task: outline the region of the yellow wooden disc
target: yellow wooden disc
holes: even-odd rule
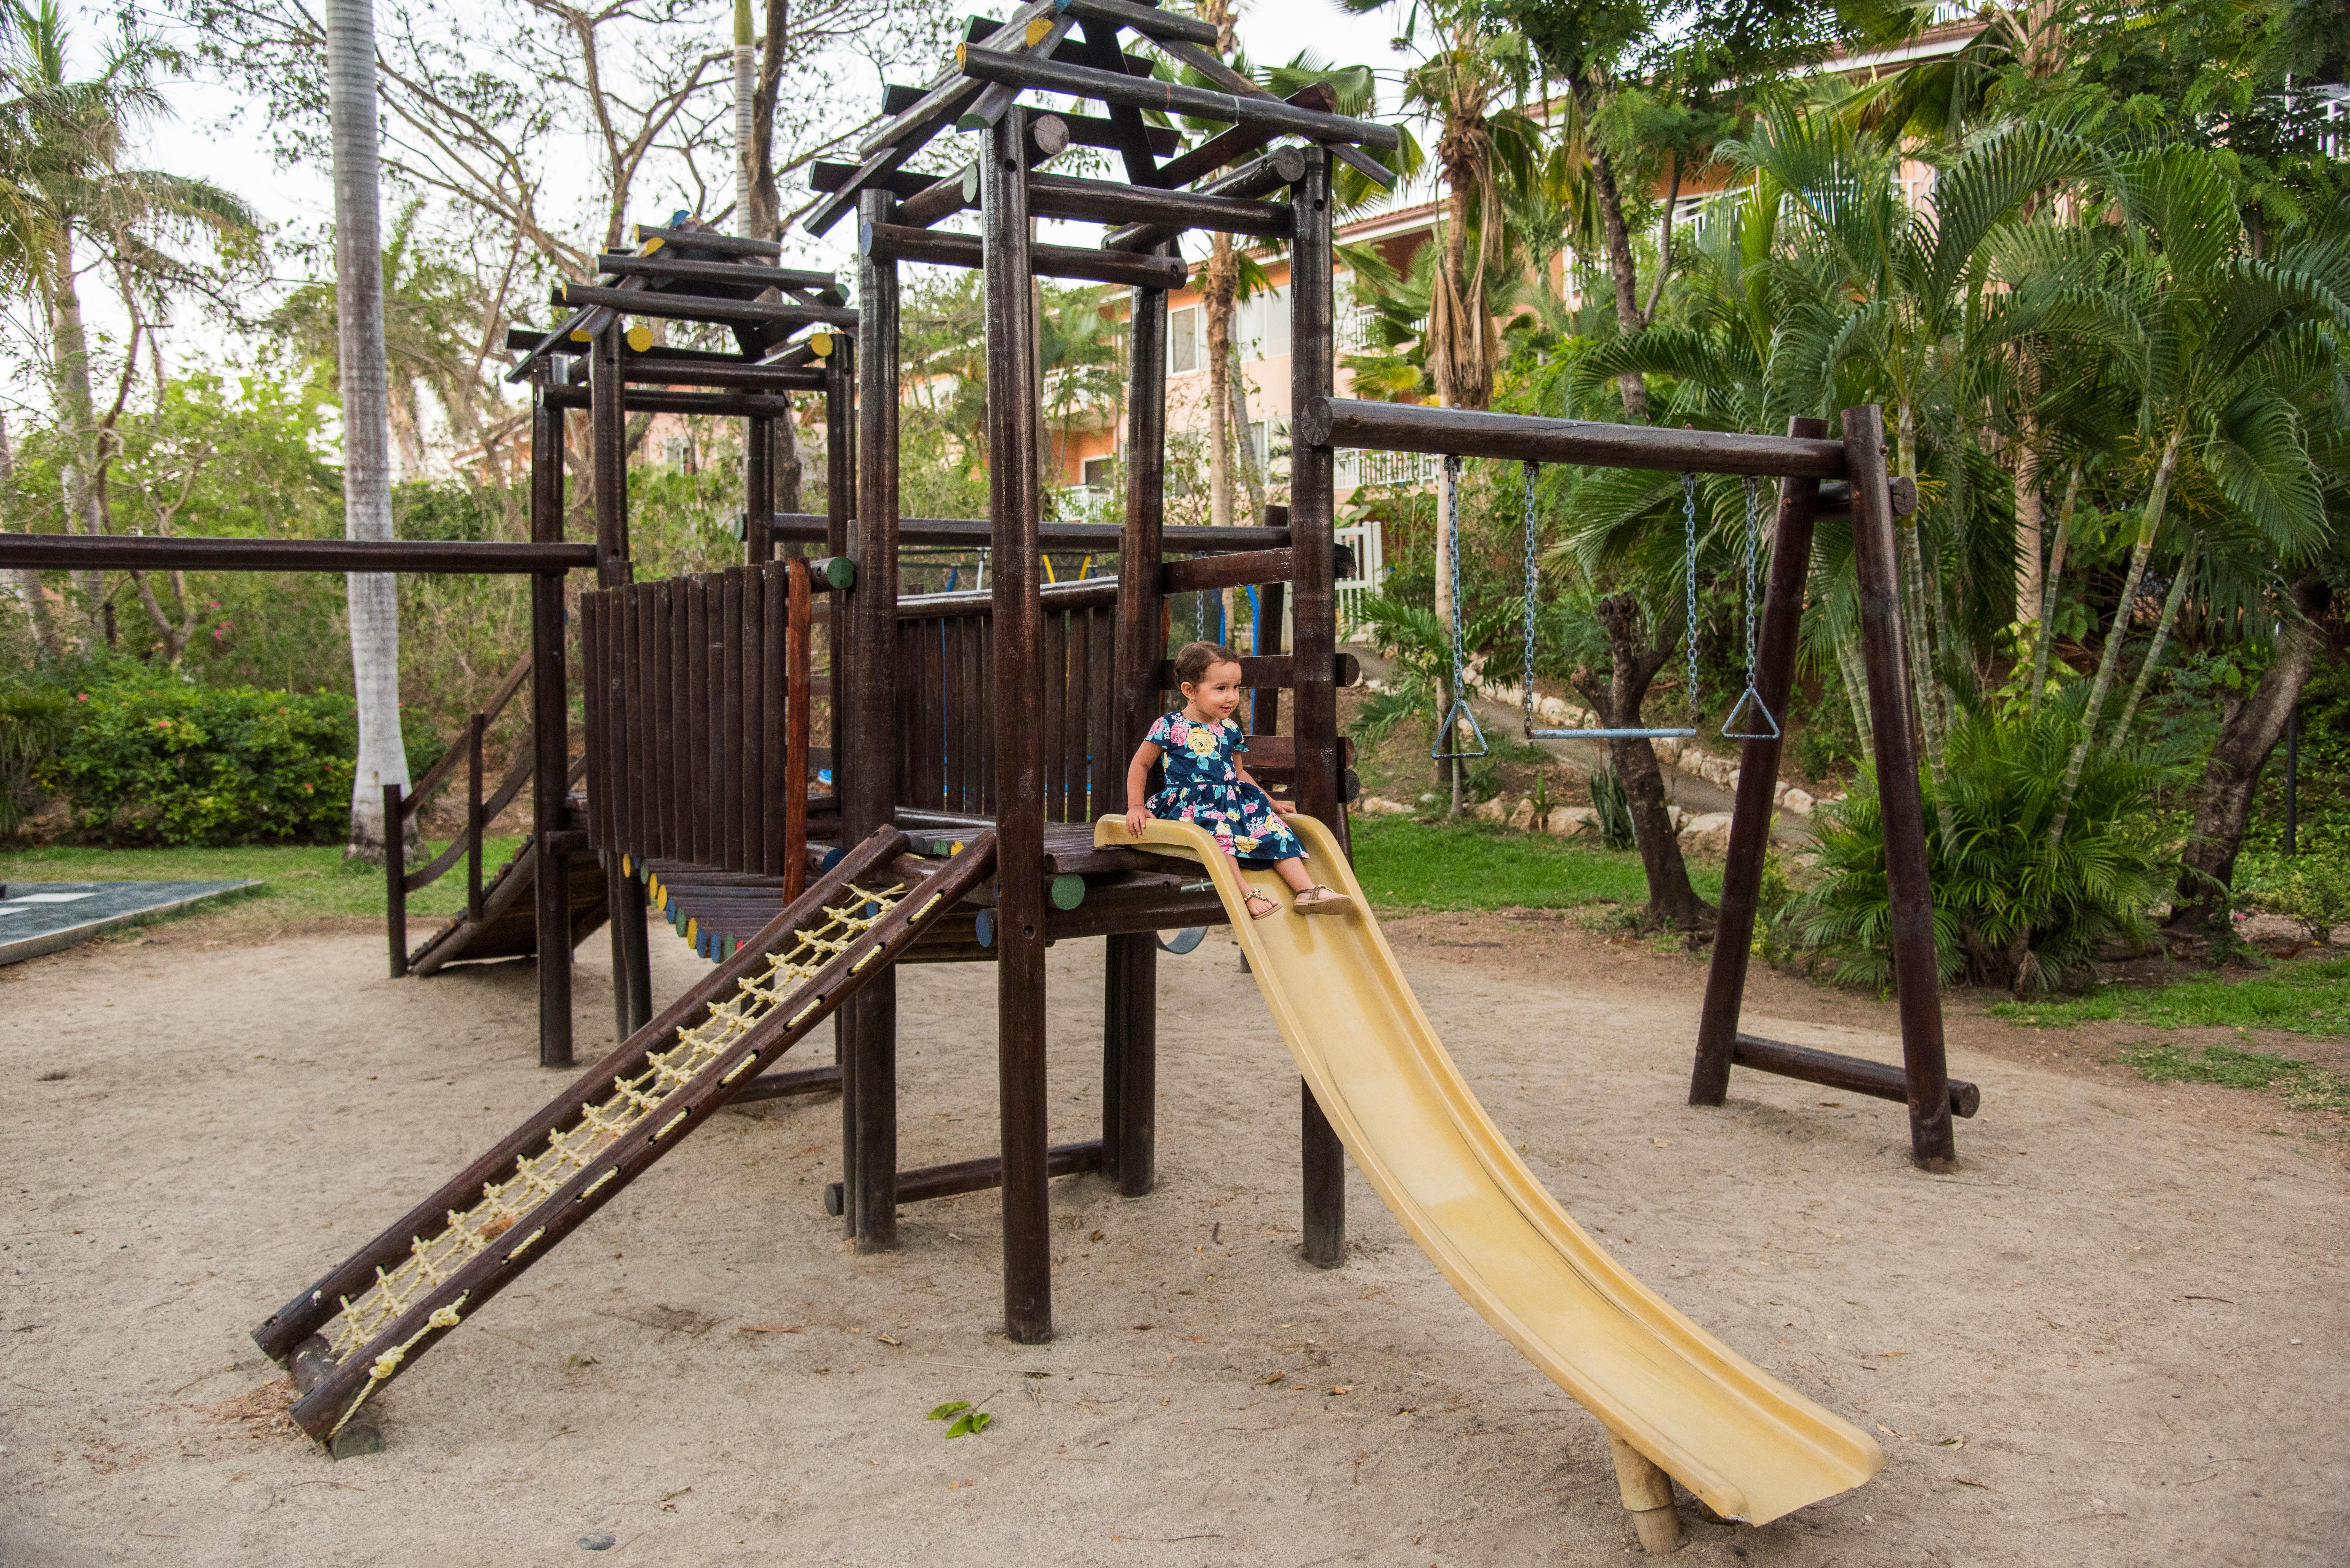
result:
[[[1034,48],[1052,31],[1054,24],[1045,17],[1039,16],[1029,23],[1025,36],[1025,47]]]
[[[698,920],[690,917],[687,921],[685,934],[685,938],[690,943],[695,941],[698,937]]]
[[[652,346],[653,336],[650,327],[640,323],[629,327],[626,334],[626,340],[630,348],[639,353],[645,352]]]
[[[587,342],[591,341],[591,335],[584,329],[575,328],[570,334],[571,340],[578,342]]]
[[[816,331],[806,339],[813,354],[818,358],[828,358],[833,349],[834,341],[831,334],[825,331]]]

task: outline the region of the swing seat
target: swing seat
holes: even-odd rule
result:
[[[1721,732],[1723,738],[1737,740],[1776,740],[1781,738],[1780,726],[1753,685],[1750,682],[1739,701],[1726,717]],[[1740,716],[1750,707],[1766,728],[1758,730],[1752,727],[1752,720],[1745,728],[1732,728],[1739,723]]]
[[[1431,760],[1462,760],[1481,758],[1488,754],[1489,747],[1471,704],[1465,698],[1457,699],[1438,731],[1439,739],[1430,753]],[[1475,750],[1443,751],[1444,738],[1455,734],[1458,723],[1465,718],[1474,739]]]
[[[1536,729],[1528,732],[1529,737],[1535,740],[1687,739],[1695,737],[1697,732],[1692,728],[1659,728],[1656,729],[1567,729],[1564,730]]]

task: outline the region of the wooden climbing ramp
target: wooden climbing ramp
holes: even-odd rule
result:
[[[294,1420],[315,1438],[329,1440],[375,1393],[739,1093],[753,1090],[763,1071],[914,945],[993,870],[994,836],[979,834],[943,861],[910,857],[903,834],[885,827],[849,850],[710,977],[646,1025],[494,1148],[258,1327],[253,1337],[271,1357],[284,1360],[308,1341],[331,1365],[293,1408]]]

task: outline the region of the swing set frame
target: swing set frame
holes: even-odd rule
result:
[[[1631,426],[1322,397],[1300,409],[1298,444],[1439,454],[1453,468],[1466,456],[1781,480],[1765,592],[1759,618],[1752,617],[1752,695],[1768,715],[1782,712],[1792,686],[1800,618],[1815,526],[1826,504],[1849,509],[1885,844],[1903,1061],[1896,1065],[1751,1036],[1738,1027],[1772,821],[1782,736],[1777,724],[1744,735],[1723,884],[1690,1089],[1691,1105],[1724,1105],[1733,1064],[1908,1105],[1914,1163],[1927,1171],[1949,1171],[1956,1162],[1953,1117],[1972,1116],[1981,1102],[1977,1087],[1948,1076],[1910,687],[1900,607],[1896,530],[1915,509],[1915,488],[1888,474],[1882,409],[1869,404],[1842,411],[1842,440],[1828,439],[1824,420],[1796,417],[1783,436]],[[1577,738],[1641,740],[1659,732],[1576,732]]]

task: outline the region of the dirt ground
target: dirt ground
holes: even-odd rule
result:
[[[719,1117],[395,1385],[378,1405],[387,1451],[335,1464],[286,1428],[248,1328],[542,1100],[526,964],[386,981],[379,931],[266,932],[209,916],[0,971],[0,1072],[12,1087],[0,1150],[15,1192],[1,1241],[0,1563],[11,1563],[1579,1564],[1634,1556],[1599,1427],[1472,1316],[1358,1180],[1349,1183],[1350,1259],[1326,1273],[1298,1258],[1295,1076],[1228,940],[1162,963],[1159,1186],[1129,1201],[1090,1177],[1055,1183],[1056,1341],[1029,1349],[1002,1339],[993,1196],[909,1206],[897,1254],[853,1256],[818,1202],[837,1158],[837,1098],[773,1102]],[[1558,917],[1419,916],[1390,926],[1411,981],[1488,1106],[1577,1218],[1695,1321],[1804,1393],[1881,1436],[1891,1462],[1870,1484],[1758,1530],[1690,1520],[1689,1564],[2335,1564],[2350,1562],[2350,1303],[2339,1123],[2229,1090],[2147,1084],[2098,1063],[2113,1041],[2012,1029],[1952,1002],[1952,1066],[1983,1088],[1952,1177],[1914,1172],[1898,1107],[1742,1073],[1724,1111],[1682,1104],[1701,961],[1604,940]],[[993,975],[963,966],[911,970],[902,981],[903,1158],[911,1165],[991,1150]],[[1053,954],[1055,1141],[1097,1129],[1100,949],[1088,941]],[[1746,1018],[1756,1033],[1892,1059],[1889,1007],[1759,974]],[[611,1017],[601,940],[579,977],[582,1047]],[[994,1428],[951,1442],[923,1413],[950,1398],[986,1402]],[[655,971],[664,999],[702,967],[657,927]]]

